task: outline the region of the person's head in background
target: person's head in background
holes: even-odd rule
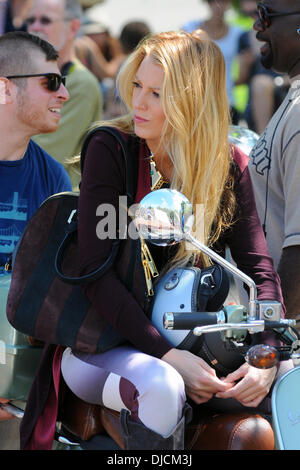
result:
[[[224,18],[226,12],[232,5],[232,0],[206,0],[207,5],[208,4],[210,11],[212,17],[215,17]]]
[[[119,38],[121,45],[123,53],[127,55],[134,51],[134,50],[142,39],[151,34],[151,30],[149,26],[145,22],[139,21],[133,21],[126,24],[122,29]]]
[[[239,8],[242,15],[252,18],[254,21],[256,20],[258,15],[257,10],[257,2],[254,0],[240,0],[240,6]]]
[[[36,35],[49,42],[59,51],[59,64],[60,68],[65,63],[70,60],[73,53],[74,41],[81,26],[81,20],[82,10],[78,0],[34,0],[32,7],[26,20],[28,33]]]

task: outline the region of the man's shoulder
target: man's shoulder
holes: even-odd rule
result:
[[[69,73],[67,75],[67,85],[68,87],[68,82],[72,83],[81,84],[84,86],[88,83],[92,85],[92,86],[96,86],[99,90],[99,84],[97,79],[95,75],[77,59],[75,59]]]
[[[288,140],[292,139],[295,134],[299,134],[300,130],[300,88],[293,88],[291,87],[283,101],[271,119],[264,133],[264,138],[274,140],[280,139],[283,148]]]
[[[35,142],[31,139],[29,142],[27,149],[27,152],[30,159],[35,159],[34,162],[38,165],[46,166],[50,170],[57,173],[64,173],[65,170],[62,164],[56,160],[41,147]]]
[[[78,105],[82,106],[83,104],[82,100],[83,94],[85,98],[84,102],[85,106],[89,103],[91,103],[93,107],[102,108],[102,95],[100,85],[98,80],[93,73],[86,68],[81,62],[76,59],[74,62],[70,72],[67,75],[66,86],[70,94],[70,100],[65,103],[63,109],[63,114],[69,109],[74,106],[74,102],[77,98]]]
[[[39,179],[41,185],[49,191],[49,194],[62,190],[70,190],[72,186],[68,173],[62,164],[50,155],[34,141],[30,139],[27,149],[28,159],[31,163],[33,171],[33,175]]]

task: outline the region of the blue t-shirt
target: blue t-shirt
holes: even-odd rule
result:
[[[64,191],[71,191],[72,187],[70,179],[62,165],[49,155],[40,147],[32,141],[30,141],[25,154],[21,160],[9,161],[0,161],[0,271],[3,271],[3,267],[13,251],[28,221],[46,198],[53,194]]]

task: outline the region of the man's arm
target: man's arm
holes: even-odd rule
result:
[[[280,277],[283,296],[286,308],[286,318],[294,318],[299,315],[299,323],[300,321],[300,245],[293,246],[290,246],[283,249],[278,268],[278,273]]]

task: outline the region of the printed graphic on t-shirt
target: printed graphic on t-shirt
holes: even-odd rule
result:
[[[28,207],[27,200],[19,198],[19,192],[14,192],[12,197],[8,200],[4,202],[0,202],[0,254],[1,264],[3,265],[13,251],[23,231],[27,219]]]
[[[255,167],[258,174],[263,175],[270,167],[270,157],[268,152],[268,148],[266,138],[266,131],[264,131],[264,132],[250,154],[250,157],[252,161],[252,163]]]

